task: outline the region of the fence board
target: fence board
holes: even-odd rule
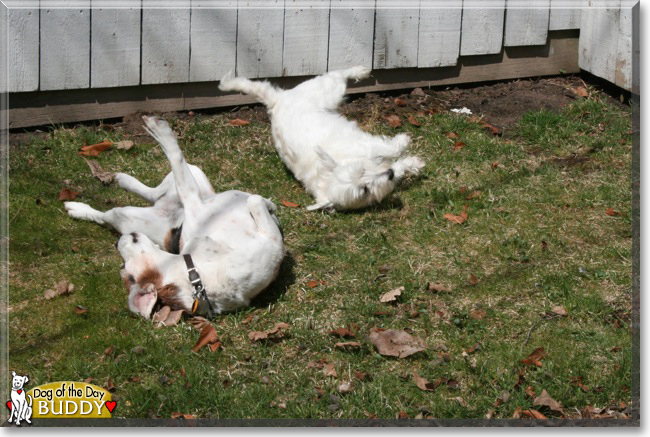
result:
[[[88,88],[90,84],[90,8],[90,1],[77,2],[85,7],[72,9],[42,9],[40,16],[41,25],[40,34],[41,45],[40,52],[40,89],[44,90]]]
[[[141,19],[140,0],[135,1],[136,7],[121,9],[104,9],[98,8],[92,10],[91,25],[91,87],[110,87],[138,85],[140,80],[140,37]]]
[[[328,67],[329,71],[337,70],[359,65],[372,69],[373,49],[374,18],[375,10],[368,8],[359,8],[362,3],[358,0],[331,0],[330,20]]]
[[[473,55],[494,54],[499,53],[502,49],[504,17],[505,13],[505,0],[465,0],[462,21],[461,56]]]
[[[462,0],[447,0],[444,8],[436,7],[426,8],[427,4],[435,7],[437,3],[423,1],[420,11],[419,24],[418,67],[422,68],[431,67],[453,66],[457,64],[460,51],[462,7]]]
[[[285,4],[283,60],[283,75],[287,76],[320,74],[326,72],[327,64],[329,29],[329,10],[330,0],[311,0],[308,4],[301,0],[288,0]]]
[[[278,77],[282,75],[282,64],[284,13],[283,6],[284,0],[255,1],[251,0],[239,0],[239,4],[237,39],[237,64],[236,69],[237,75],[253,78],[266,77]]]
[[[608,8],[584,8],[581,17],[581,31],[579,55],[579,64],[581,68],[599,77],[603,78],[620,86],[631,89],[631,9],[620,9],[620,4],[607,3]]]
[[[39,85],[39,39],[32,36],[39,34],[39,9],[7,9],[8,23],[8,76],[8,92],[32,91],[37,90]]]
[[[558,6],[565,6],[567,2],[564,0],[551,0],[551,6],[549,24],[549,31],[560,30],[580,29],[580,24],[581,8],[576,8],[571,9],[565,8],[561,8]]]
[[[191,25],[191,31],[190,82],[219,80],[226,73],[230,71],[234,73],[236,65],[237,37],[237,0],[232,0],[220,3],[220,9],[197,8],[211,4],[205,1],[192,0]]]
[[[142,69],[141,84],[149,84],[189,82],[190,34],[190,0],[177,0],[173,3],[176,9],[147,9],[147,4],[153,0],[143,0],[142,23]]]
[[[535,8],[530,7],[524,8],[509,8],[506,10],[504,42],[504,46],[518,46],[545,45],[548,33],[550,0],[537,0],[535,3]],[[508,0],[507,6],[514,2]]]
[[[375,69],[417,67],[418,45],[419,1],[410,0],[401,2],[395,7],[395,2],[391,0],[377,0],[376,7],[374,51],[374,57],[373,64]]]

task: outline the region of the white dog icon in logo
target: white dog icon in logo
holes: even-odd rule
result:
[[[12,371],[13,380],[12,378],[11,401],[6,402],[10,410],[10,416],[9,420],[10,424],[15,416],[16,421],[16,425],[20,425],[22,419],[31,425],[30,419],[32,414],[32,397],[26,393],[23,387],[30,379],[26,376],[18,376],[15,371]],[[29,403],[27,402],[27,398],[29,398]]]

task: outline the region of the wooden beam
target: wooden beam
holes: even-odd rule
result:
[[[135,112],[161,112],[233,106],[254,103],[254,98],[237,94],[225,94],[219,91],[216,82],[199,82],[193,83],[154,85],[127,87],[40,92],[11,93],[9,100],[9,128],[15,128],[120,117]],[[411,68],[373,71],[371,78],[350,86],[349,94],[423,87],[428,87],[551,75],[579,72],[578,59],[578,31],[559,31],[550,33],[546,46],[515,47],[507,48],[495,55],[460,57],[457,66],[437,68]],[[292,87],[309,77],[274,78],[273,82],[284,88]]]

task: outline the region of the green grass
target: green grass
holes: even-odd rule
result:
[[[84,127],[54,129],[48,136],[10,150],[10,368],[30,375],[31,387],[52,381],[92,379],[100,387],[110,380],[115,384],[116,417],[168,417],[176,411],[204,418],[394,418],[402,411],[414,418],[423,408],[436,418],[480,418],[493,408],[496,417],[511,417],[516,407],[533,408],[524,388],[530,385],[538,395],[544,389],[570,413],[588,405],[604,407],[631,398],[631,311],[631,153],[630,114],[593,93],[588,100],[580,100],[559,113],[543,111],[527,113],[507,138],[495,137],[469,118],[445,112],[418,118],[422,125],[390,129],[379,116],[364,121],[364,127],[378,134],[412,133],[412,151],[428,162],[422,176],[406,182],[380,205],[360,212],[324,213],[278,206],[288,252],[279,280],[250,308],[214,319],[223,350],[191,352],[199,333],[186,322],[160,330],[128,311],[126,294],[118,274],[121,259],[113,246],[117,234],[92,223],[68,218],[57,193],[65,186],[81,193],[77,200],[102,210],[143,201],[113,185],[103,187],[76,152],[82,144],[130,138],[116,129]],[[313,201],[284,167],[271,145],[270,126],[259,122],[238,129],[227,124],[227,114],[173,119],[187,160],[202,167],[217,190],[240,189],[272,198],[279,206],[282,198],[307,206]],[[147,137],[138,137],[131,151],[111,150],[96,158],[105,171],[125,171],[153,186],[170,170],[161,150]],[[407,329],[428,345],[424,352],[402,360],[380,356],[366,337],[371,327]],[[276,343],[250,343],[248,331],[269,329],[280,320],[290,324],[290,336]],[[333,348],[338,340],[327,331],[356,323],[362,348],[351,352]],[[539,346],[547,350],[542,367],[527,370],[522,387],[514,389],[522,359]],[[430,381],[443,377],[458,380],[457,390],[442,385],[432,392],[419,391],[411,377],[414,370]],[[43,292],[64,278],[76,285],[75,293],[45,301]],[[327,377],[307,363],[323,359],[335,364],[338,377]],[[379,302],[380,295],[401,285],[406,288],[396,306]],[[353,380],[353,389],[333,407],[331,397],[341,382]],[[469,218],[462,226],[448,222],[443,214],[459,214],[466,204]],[[451,294],[426,292],[426,282],[440,282],[452,288]],[[455,153],[446,133],[455,131],[466,146]],[[496,408],[492,405],[503,390],[510,392],[509,400]],[[368,372],[372,380],[363,382],[355,378],[354,371]],[[582,377],[588,393],[571,384],[574,377]],[[564,306],[569,316],[553,316],[552,307]],[[477,342],[481,348],[464,358],[462,352]],[[73,312],[77,304],[90,308],[83,316]],[[311,279],[325,282],[314,289],[306,285]],[[607,216],[606,208],[614,208],[621,215]],[[448,362],[438,357],[443,348],[449,355]],[[472,191],[480,191],[478,198],[465,199]],[[103,352],[112,345],[115,351],[110,357]],[[138,355],[131,350],[138,345],[145,350]]]

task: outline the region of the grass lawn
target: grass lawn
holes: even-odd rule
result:
[[[304,207],[313,201],[285,168],[271,145],[270,124],[257,121],[237,128],[229,124],[230,114],[170,117],[188,161],[202,168],[217,190],[239,189],[269,197],[277,204],[288,252],[278,280],[250,308],[214,319],[222,349],[191,352],[199,333],[186,321],[162,329],[128,311],[127,296],[118,273],[122,260],[113,246],[118,235],[98,225],[69,218],[58,196],[64,187],[79,193],[77,199],[101,210],[127,205],[144,205],[142,200],[112,184],[104,187],[77,153],[82,144],[134,139],[136,145],[129,150],[112,149],[95,158],[105,171],[130,173],[148,185],[158,184],[170,169],[162,151],[148,136],[133,137],[111,126],[59,128],[10,150],[10,369],[30,376],[30,388],[53,381],[92,379],[93,385],[114,386],[115,417],[170,417],[175,411],[203,418],[364,418],[368,417],[509,418],[522,410],[535,409],[550,417],[554,413],[532,402],[544,390],[562,405],[565,417],[580,417],[578,411],[587,406],[603,408],[631,400],[631,113],[594,92],[558,112],[540,111],[525,113],[507,136],[495,136],[476,119],[446,111],[413,114],[421,127],[405,122],[398,128],[389,127],[380,108],[369,111],[361,126],[376,134],[411,133],[411,151],[427,161],[422,176],[405,182],[379,206],[350,213],[308,212]],[[426,350],[403,359],[381,356],[367,337],[373,327],[406,331],[426,343]],[[250,342],[248,332],[270,330],[278,321],[289,324],[288,335],[276,342]],[[43,293],[65,278],[76,286],[73,293],[46,300]],[[520,363],[539,346],[546,350],[539,366]],[[403,285],[404,291],[395,303],[380,303],[383,294]],[[357,332],[355,338],[341,339],[328,332],[346,326]],[[438,386],[433,390],[421,390],[414,381],[413,372]],[[465,207],[468,219],[460,225],[445,218],[445,214],[459,215]],[[361,342],[361,347],[341,350],[333,345],[343,341]],[[430,292],[427,283],[441,283],[452,292]],[[349,381],[352,388],[342,395],[338,386]],[[303,205],[299,208],[282,206],[282,199]],[[89,309],[84,315],[75,313],[77,304]]]

